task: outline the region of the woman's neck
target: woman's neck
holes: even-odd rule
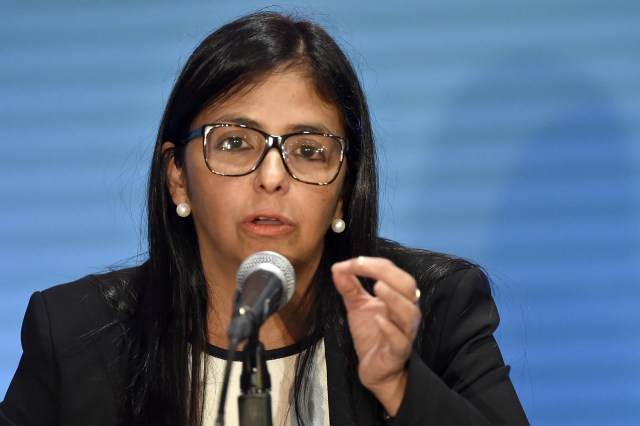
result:
[[[267,350],[280,348],[296,343],[308,334],[312,321],[309,300],[305,300],[304,295],[311,281],[313,274],[305,274],[304,278],[298,280],[293,296],[286,306],[269,317],[260,327],[259,338]],[[220,348],[228,348],[229,344],[226,332],[232,315],[233,302],[236,290],[235,286],[231,287],[227,284],[232,281],[228,279],[218,280],[207,278],[209,296],[207,317],[208,339],[209,343]]]

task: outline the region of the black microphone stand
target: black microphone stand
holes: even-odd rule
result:
[[[242,372],[240,380],[241,390],[241,394],[238,398],[239,418],[239,426],[272,426],[271,400],[270,393],[271,384],[269,375],[264,357],[264,346],[258,339],[257,333],[252,333],[245,346]]]

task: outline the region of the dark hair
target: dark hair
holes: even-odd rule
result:
[[[178,218],[167,185],[167,165],[172,156],[179,166],[184,158],[183,140],[194,117],[205,108],[254,83],[274,70],[291,67],[304,71],[313,81],[320,97],[339,110],[349,146],[346,176],[343,193],[343,217],[348,226],[342,234],[327,232],[322,259],[304,299],[310,314],[309,332],[300,346],[310,348],[298,357],[294,386],[296,415],[301,422],[301,409],[306,387],[305,376],[315,351],[315,344],[325,332],[336,336],[347,366],[348,382],[358,387],[356,356],[346,320],[346,313],[341,299],[331,282],[330,265],[337,261],[360,255],[396,257],[403,253],[416,257],[421,255],[378,238],[378,187],[375,149],[366,99],[356,74],[345,54],[332,38],[318,24],[272,12],[261,12],[243,17],[225,25],[204,39],[188,59],[174,86],[160,124],[152,160],[148,186],[148,261],[137,270],[137,276],[118,287],[105,290],[105,295],[117,308],[128,327],[125,334],[128,365],[125,386],[120,402],[122,424],[151,425],[201,425],[204,395],[203,374],[201,360],[207,346],[207,290],[192,218]],[[441,256],[441,266],[430,266],[426,273],[432,281],[466,265]],[[164,141],[175,142],[175,149],[162,151]],[[364,281],[369,290],[371,283]]]

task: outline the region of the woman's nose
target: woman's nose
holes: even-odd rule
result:
[[[258,188],[265,190],[268,192],[276,192],[288,189],[289,181],[289,176],[286,170],[281,156],[278,150],[271,148],[268,152],[256,171],[256,184]]]

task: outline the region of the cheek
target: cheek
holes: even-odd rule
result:
[[[336,208],[339,198],[339,194],[337,194],[333,191],[329,191],[318,198],[317,203],[309,203],[309,214],[315,214],[318,219],[319,224],[323,227],[328,227],[334,218],[336,212]]]
[[[213,215],[231,211],[234,205],[243,198],[237,194],[241,194],[247,191],[236,187],[236,182],[230,179],[211,174],[207,169],[206,173],[199,173],[195,176],[191,175],[187,182],[187,190],[189,198],[193,205],[194,213],[196,214],[201,211],[210,217]]]

